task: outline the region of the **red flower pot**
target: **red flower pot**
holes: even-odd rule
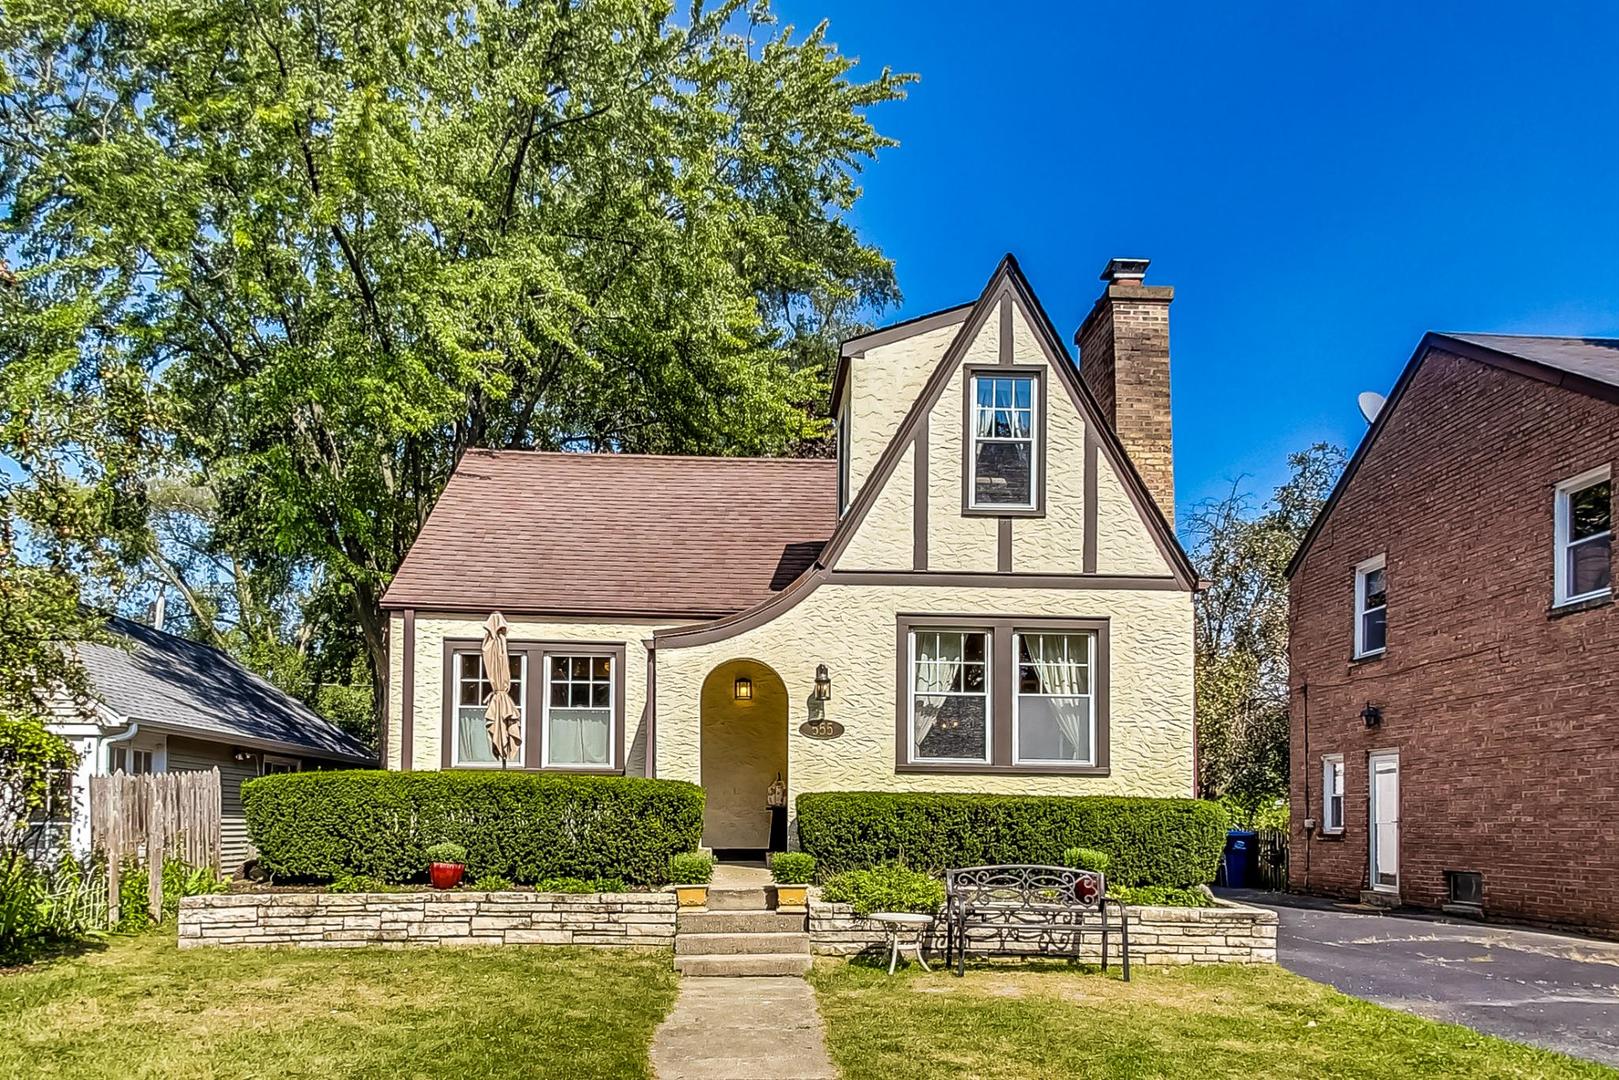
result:
[[[464,865],[457,863],[450,863],[432,862],[430,866],[430,880],[433,887],[439,889],[453,889],[461,883],[464,872]]]

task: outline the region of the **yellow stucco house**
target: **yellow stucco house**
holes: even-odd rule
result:
[[[1167,287],[1144,285],[1145,260],[1112,260],[1102,294],[1077,333],[1078,368],[1010,255],[974,301],[844,341],[834,379],[837,460],[740,459],[470,451],[460,463],[383,601],[390,610],[390,694],[382,757],[388,769],[520,769],[652,776],[700,782],[708,792],[704,844],[720,852],[754,852],[782,843],[766,801],[778,777],[787,793],[850,789],[1191,796],[1194,772],[1192,598],[1198,580],[1173,534]],[[503,764],[490,746],[482,705],[491,691],[480,653],[485,619],[504,615],[522,746]]]

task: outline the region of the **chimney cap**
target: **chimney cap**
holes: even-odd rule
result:
[[[1150,259],[1112,258],[1100,276],[1100,280],[1114,282],[1143,280],[1150,263]]]

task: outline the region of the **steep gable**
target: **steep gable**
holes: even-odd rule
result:
[[[1079,575],[1172,578],[1185,589],[1195,585],[1195,574],[1095,404],[1014,260],[1007,256],[961,322],[862,484],[820,562],[830,568],[850,571]],[[971,379],[1001,373],[1031,379],[1034,387],[1036,440],[1035,507],[1020,509],[972,506],[967,479],[971,466],[969,424]],[[849,385],[853,412],[861,413],[859,384]]]

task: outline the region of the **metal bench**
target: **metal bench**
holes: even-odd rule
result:
[[[946,966],[954,960],[957,976],[964,975],[965,959],[973,931],[994,931],[994,942],[1004,942],[1008,936],[1020,940],[1029,933],[1054,946],[1062,934],[1071,940],[1069,955],[1079,955],[1081,929],[1092,917],[1101,920],[1101,969],[1108,970],[1112,922],[1109,917],[1110,906],[1116,912],[1124,980],[1130,980],[1128,913],[1124,903],[1108,897],[1103,873],[1062,867],[1031,865],[997,865],[946,870]],[[1001,951],[992,945],[987,951]],[[1050,950],[1060,956],[1064,951]]]

